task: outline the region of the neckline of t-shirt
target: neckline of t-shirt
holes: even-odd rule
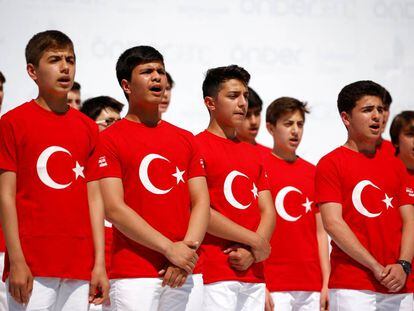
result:
[[[127,122],[126,123],[136,127],[144,128],[149,129],[157,129],[165,126],[167,122],[161,119],[158,124],[154,127],[150,127],[144,124],[145,123],[137,122],[133,121],[126,118],[123,118],[121,121]]]
[[[73,108],[69,107],[69,108],[65,113],[61,114],[55,113],[57,112],[47,110],[42,107],[37,103],[35,99],[33,99],[28,103],[30,104],[37,110],[41,113],[46,114],[44,115],[51,116],[57,118],[63,118],[67,117],[67,116]]]
[[[375,153],[373,156],[374,157],[370,157],[361,152],[353,150],[343,145],[339,147],[340,149],[345,150],[350,153],[354,154],[365,159],[373,159],[377,157],[378,151],[377,149]]]
[[[212,137],[217,140],[227,144],[235,144],[244,143],[240,140],[236,141],[226,138],[222,137],[211,132],[207,129],[203,131],[209,136]]]
[[[272,152],[270,152],[270,154],[271,158],[281,162],[289,166],[299,165],[302,161],[302,158],[300,156],[296,155],[297,157],[295,161],[291,162],[292,161],[287,161],[283,159],[282,159],[277,156]]]

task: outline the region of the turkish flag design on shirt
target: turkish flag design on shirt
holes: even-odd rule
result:
[[[233,221],[252,231],[256,231],[260,221],[260,211],[258,205],[258,195],[260,191],[269,189],[265,172],[260,155],[254,146],[243,142],[237,142],[217,136],[207,131],[205,131],[195,136],[200,147],[204,161],[209,190],[211,207]],[[228,255],[223,253],[225,249],[236,243],[206,234],[202,247],[203,269],[203,276],[205,284],[229,280],[256,283],[264,282],[263,263],[253,264],[250,268],[242,272],[232,269],[228,262]]]
[[[91,164],[90,180],[114,177],[122,179],[125,203],[142,217],[156,230],[173,241],[182,241],[187,231],[190,217],[191,205],[188,184],[189,179],[205,175],[198,149],[192,134],[161,120],[157,127],[148,127],[143,124],[123,119],[101,133],[100,142]],[[168,262],[164,256],[133,241],[113,227],[112,253],[110,278],[158,277],[158,271],[165,267]],[[199,273],[200,262],[193,273]]]
[[[269,179],[269,183],[277,214],[276,219],[277,224],[271,241],[272,253],[265,263],[265,275],[267,288],[271,291],[320,291],[322,284],[322,277],[319,258],[316,230],[315,212],[319,212],[314,205],[314,188],[315,166],[300,158],[293,162],[288,162],[278,158],[271,153],[266,156],[265,166]]]
[[[26,261],[34,276],[79,279],[89,280],[93,262],[93,251],[85,175],[85,167],[96,143],[98,132],[96,124],[81,113],[73,109],[61,115],[45,110],[33,100],[18,107],[6,114],[0,121],[0,169],[16,172],[16,206],[21,244]],[[3,278],[7,278],[9,267],[7,260]]]
[[[315,200],[318,204],[332,202],[342,204],[342,217],[361,243],[382,265],[393,264],[399,259],[402,233],[402,222],[399,207],[403,205],[414,203],[414,198],[409,196],[406,190],[409,182],[407,173],[401,162],[394,157],[384,156],[378,152],[372,157],[368,157],[361,153],[353,151],[345,147],[339,147],[322,158],[317,165],[315,189]],[[365,290],[387,293],[387,289],[378,282],[371,271],[364,267],[344,253],[336,244],[332,242],[330,288],[339,288]]]

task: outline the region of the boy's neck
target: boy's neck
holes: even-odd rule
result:
[[[207,129],[210,132],[220,137],[232,140],[235,140],[236,136],[236,129],[232,127],[228,127],[220,126],[216,120],[214,119],[210,119],[210,122]]]
[[[296,161],[298,157],[295,152],[291,153],[293,152],[284,151],[280,149],[278,149],[274,147],[272,151],[272,154],[278,158],[285,161],[290,162],[294,162]]]
[[[36,103],[44,109],[48,111],[50,111],[54,112],[58,114],[62,114],[66,113],[69,109],[69,107],[67,103],[67,96],[61,97],[54,96],[50,95],[39,94],[37,98],[35,99]]]
[[[240,140],[240,141],[248,143],[253,145],[257,145],[257,143],[255,139],[254,138],[252,139],[246,138],[236,134],[238,140]]]
[[[370,156],[374,155],[376,153],[377,141],[360,141],[353,139],[349,136],[344,146],[349,149]]]
[[[129,107],[129,109],[127,114],[125,118],[131,121],[144,124],[149,127],[153,127],[157,126],[161,119],[160,116],[158,109],[158,106],[153,104],[142,106],[136,105],[131,105],[131,102]]]

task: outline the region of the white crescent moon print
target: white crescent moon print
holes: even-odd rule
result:
[[[54,181],[50,176],[47,170],[47,163],[51,155],[57,152],[63,152],[68,154],[71,155],[71,153],[67,150],[59,146],[51,146],[47,148],[46,148],[40,155],[38,159],[36,167],[39,178],[46,186],[56,189],[63,189],[71,185],[73,183],[72,182],[65,184],[60,184]]]
[[[251,204],[251,203],[244,205],[237,201],[234,196],[232,192],[232,184],[235,178],[235,177],[240,176],[247,178],[248,178],[246,175],[238,171],[234,170],[227,175],[227,176],[224,183],[223,190],[226,200],[234,207],[238,209],[244,209],[248,208]]]
[[[372,213],[367,210],[362,203],[361,196],[362,191],[363,191],[366,186],[371,186],[375,188],[380,190],[380,188],[373,184],[371,181],[367,180],[361,180],[354,188],[352,194],[352,201],[355,208],[359,213],[367,217],[372,218],[377,217],[383,212],[376,213]]]
[[[139,177],[145,189],[152,193],[160,195],[165,194],[171,191],[172,187],[166,190],[160,189],[154,186],[150,180],[148,174],[148,168],[151,162],[155,159],[161,159],[170,162],[169,160],[162,156],[157,154],[148,154],[148,155],[144,157],[140,164],[139,169]]]
[[[298,189],[292,186],[286,186],[280,190],[276,196],[275,200],[275,204],[276,210],[280,217],[287,221],[294,222],[301,218],[303,216],[294,217],[287,213],[287,212],[284,206],[284,200],[286,195],[290,192],[296,192],[302,194],[302,192]]]

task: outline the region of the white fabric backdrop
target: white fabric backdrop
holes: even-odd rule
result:
[[[267,105],[279,96],[292,96],[308,102],[312,110],[306,124],[304,139],[299,151],[302,156],[314,163],[323,155],[344,141],[346,134],[336,111],[336,96],[345,84],[362,79],[373,79],[389,89],[394,99],[392,115],[403,109],[414,109],[414,103],[411,92],[414,78],[414,0],[217,0],[201,1],[181,0],[121,1],[99,0],[0,0],[0,70],[6,75],[4,112],[37,95],[35,86],[25,72],[24,48],[31,36],[37,32],[49,29],[58,29],[68,34],[74,42],[77,56],[77,69],[76,80],[82,84],[82,98],[101,95],[110,95],[126,103],[115,76],[115,63],[121,52],[134,45],[150,44],[159,49],[165,58],[166,67],[176,81],[170,109],[165,116],[166,119],[196,133],[206,128],[209,116],[203,105],[201,86],[207,68],[235,63],[246,68],[252,75],[251,84]],[[263,122],[258,141],[271,146],[271,137],[267,134]]]

